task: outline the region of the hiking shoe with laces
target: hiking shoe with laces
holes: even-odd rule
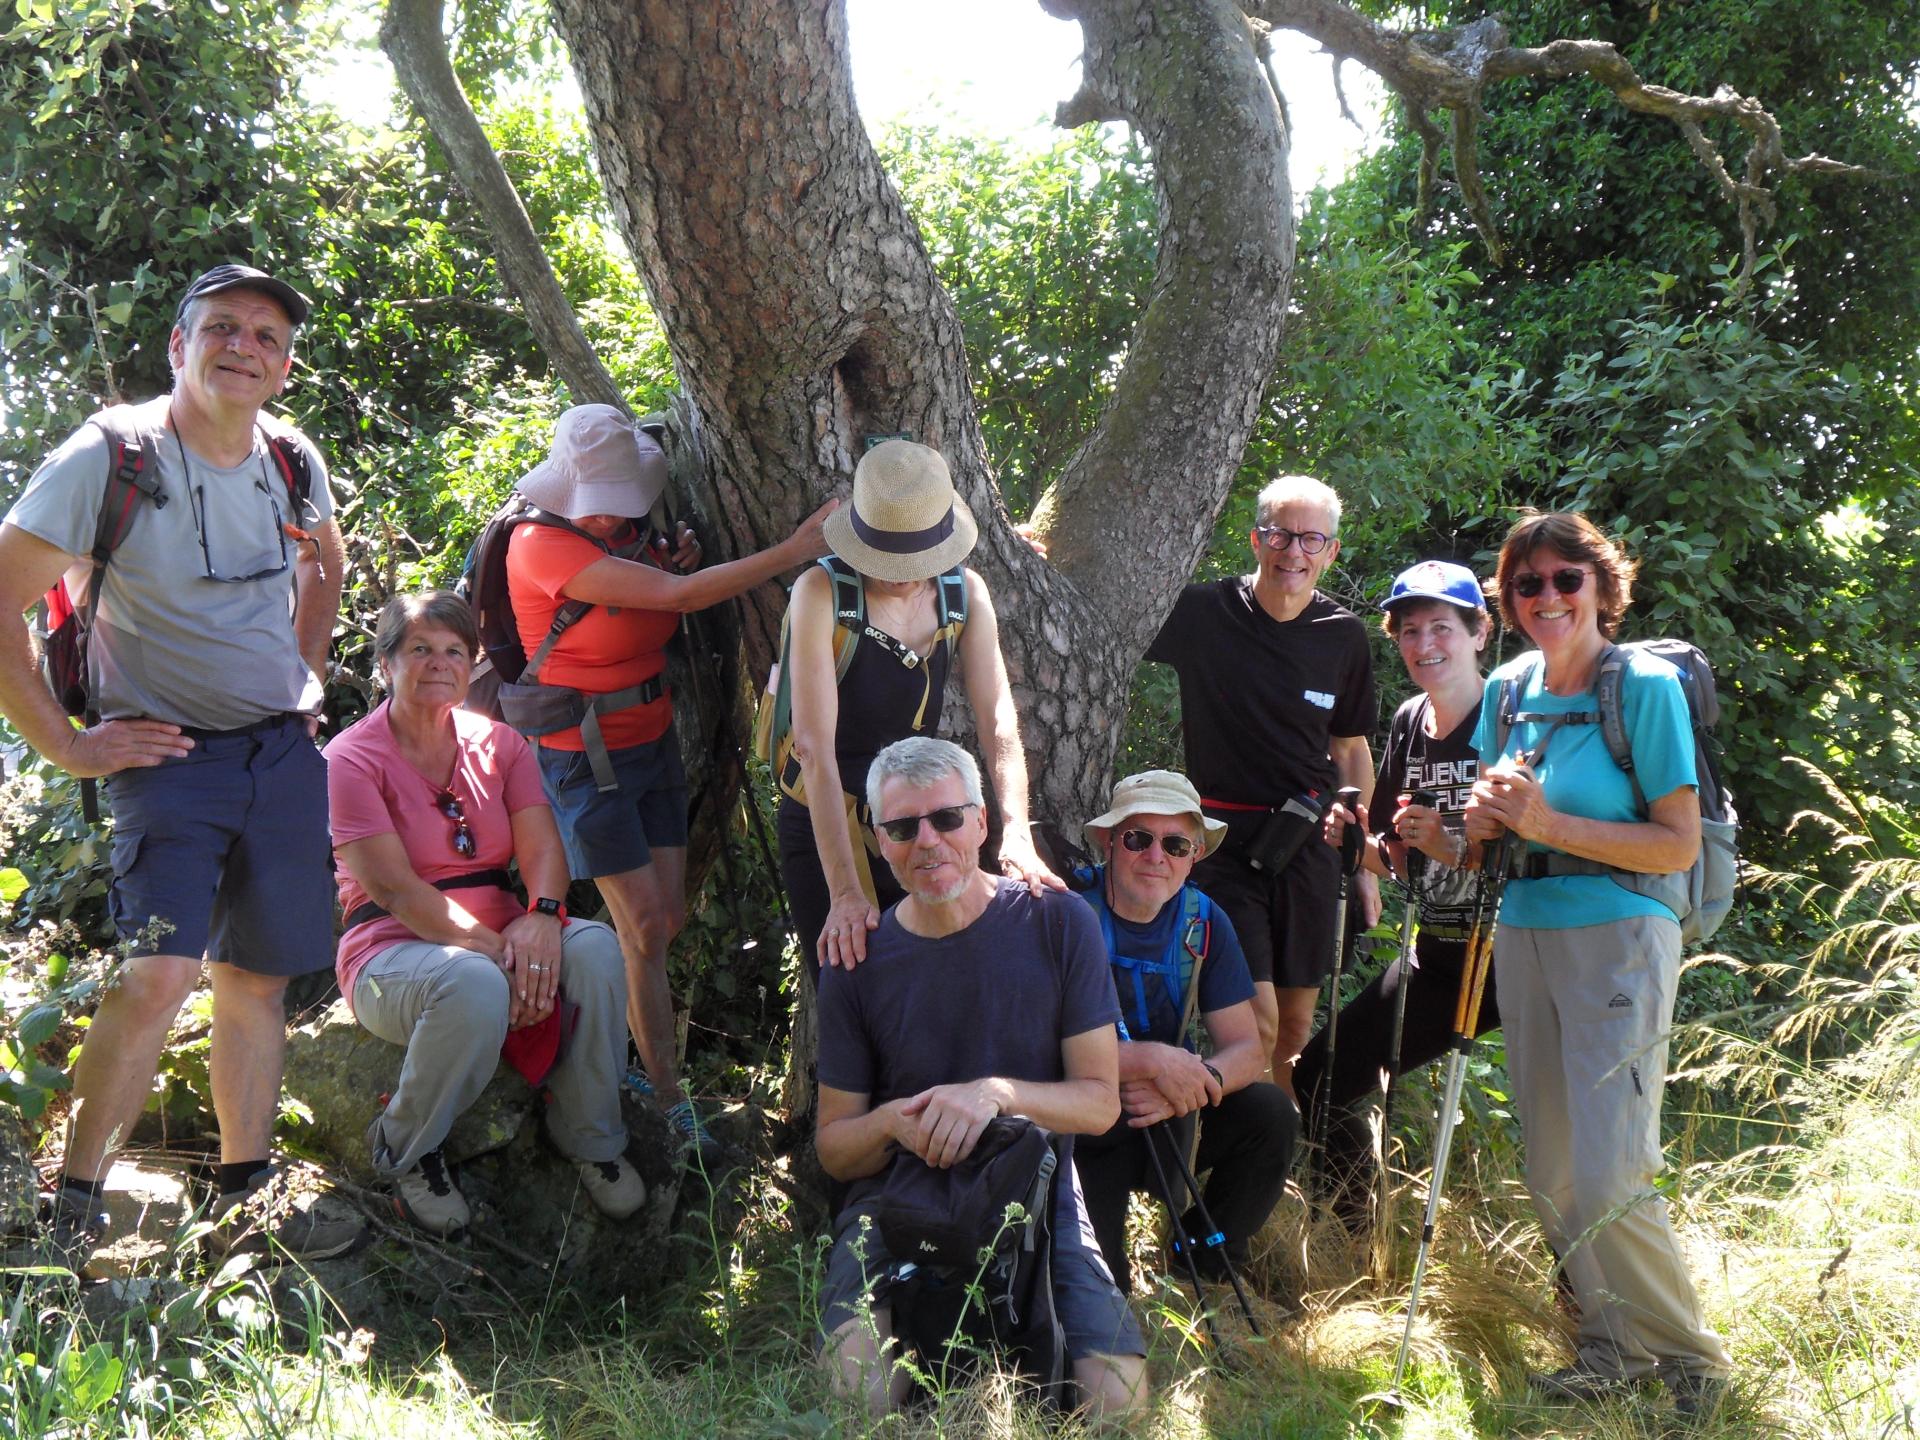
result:
[[[665,1111],[666,1117],[675,1132],[686,1146],[694,1150],[703,1165],[710,1165],[722,1157],[722,1146],[718,1139],[707,1129],[690,1099],[682,1099]]]
[[[451,1178],[440,1149],[425,1153],[415,1166],[396,1177],[392,1183],[395,1206],[402,1218],[422,1229],[441,1236],[450,1236],[462,1230],[471,1222],[471,1211],[468,1203]]]
[[[1718,1410],[1727,1395],[1729,1384],[1726,1378],[1685,1372],[1675,1372],[1665,1375],[1664,1382],[1671,1395],[1675,1414],[1689,1422],[1710,1419]]]
[[[71,1272],[76,1278],[86,1279],[91,1257],[108,1236],[111,1218],[97,1199],[80,1196],[63,1187],[39,1196],[39,1232],[25,1252],[14,1257],[15,1263],[57,1267]]]
[[[284,1170],[276,1168],[256,1174],[244,1191],[223,1193],[215,1201],[207,1217],[214,1223],[204,1242],[208,1255],[217,1262],[237,1254],[252,1254],[273,1265],[289,1259],[303,1263],[336,1258],[355,1250],[368,1236],[367,1228],[357,1221],[335,1219],[322,1212],[318,1201],[299,1209]]]
[[[583,1185],[595,1208],[608,1217],[617,1220],[626,1219],[639,1210],[647,1199],[647,1188],[642,1178],[623,1155],[608,1161],[579,1160],[575,1163]]]
[[[641,1065],[635,1063],[627,1070],[622,1082],[625,1089],[634,1094],[643,1098],[651,1097],[654,1093],[654,1087],[649,1076]]]
[[[1581,1364],[1574,1364],[1549,1372],[1530,1372],[1527,1378],[1528,1388],[1537,1395],[1549,1399],[1582,1403],[1590,1403],[1625,1397],[1636,1387],[1626,1378],[1606,1375]]]

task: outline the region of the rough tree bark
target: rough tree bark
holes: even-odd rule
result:
[[[1032,770],[1035,814],[1071,825],[1098,805],[1135,663],[1205,548],[1251,428],[1280,340],[1294,254],[1284,111],[1259,62],[1268,28],[1295,29],[1386,77],[1436,156],[1444,135],[1428,112],[1450,111],[1455,174],[1495,258],[1499,242],[1475,166],[1476,114],[1485,85],[1505,78],[1593,76],[1629,107],[1673,120],[1737,206],[1749,241],[1770,216],[1768,182],[1787,172],[1845,169],[1817,155],[1787,160],[1776,123],[1756,101],[1724,91],[1703,99],[1645,84],[1609,45],[1581,40],[1517,50],[1494,18],[1443,33],[1393,32],[1335,0],[1039,0],[1052,13],[1082,24],[1084,89],[1059,109],[1061,125],[1122,118],[1151,145],[1161,206],[1158,273],[1111,403],[1036,514],[1052,560],[1037,558],[1007,525],[978,428],[957,321],[913,224],[869,143],[853,101],[844,9],[838,1],[553,0],[556,19],[573,55],[609,200],[665,327],[684,392],[675,427],[712,551],[737,554],[772,543],[825,495],[842,492],[868,435],[907,432],[943,450],[983,528],[974,562],[993,586]],[[749,675],[763,675],[777,631],[781,597],[770,587],[749,599],[742,636]],[[1701,122],[1731,119],[1751,140],[1743,178],[1733,181]],[[414,35],[438,35],[439,0],[393,0]],[[732,640],[728,635],[711,654],[737,697]]]

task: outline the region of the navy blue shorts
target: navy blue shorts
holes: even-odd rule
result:
[[[1137,1322],[1103,1258],[1088,1216],[1077,1173],[1069,1170],[1073,1184],[1055,1186],[1053,1277],[1056,1312],[1064,1331],[1069,1359],[1079,1360],[1098,1355],[1146,1355],[1146,1346]],[[835,1332],[864,1313],[863,1296],[874,1309],[887,1305],[892,1287],[885,1276],[892,1263],[877,1229],[866,1223],[866,1206],[855,1202],[840,1214],[820,1296],[821,1314],[819,1344],[823,1349]]]
[[[131,953],[200,956],[258,974],[289,977],[332,968],[334,957],[334,906],[325,764],[301,717],[288,715],[239,732],[195,732],[195,748],[158,766],[120,771],[104,781],[113,812],[111,915],[121,940],[133,942]],[[155,920],[171,928],[155,934]]]
[[[572,878],[581,879],[626,873],[650,864],[652,847],[686,847],[689,791],[674,727],[656,741],[609,751],[618,789],[605,793],[599,792],[586,753],[536,746],[543,785],[562,837]]]

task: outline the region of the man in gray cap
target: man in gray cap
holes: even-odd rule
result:
[[[310,441],[263,408],[285,388],[307,302],[292,286],[248,265],[220,264],[199,277],[183,293],[168,346],[174,389],[143,404],[115,406],[94,416],[43,461],[0,527],[0,711],[42,756],[80,778],[104,777],[115,820],[110,911],[128,958],[100,1003],[75,1067],[73,1112],[60,1185],[47,1203],[51,1251],[78,1271],[105,1232],[99,1194],[112,1153],[143,1109],[172,1020],[209,963],[214,1001],[210,1077],[222,1138],[214,1242],[323,1258],[352,1247],[361,1231],[295,1211],[268,1234],[270,1143],[279,1097],[285,1033],[283,993],[290,977],[332,966],[332,904],[324,765],[313,742],[344,559],[322,458]],[[79,727],[38,676],[22,612],[62,580],[90,636]]]

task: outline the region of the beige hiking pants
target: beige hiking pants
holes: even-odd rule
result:
[[[1657,1372],[1724,1378],[1731,1364],[1721,1339],[1707,1327],[1655,1181],[1663,1166],[1660,1120],[1681,947],[1679,928],[1672,920],[1638,918],[1560,930],[1501,926],[1496,933],[1495,960],[1510,1076],[1525,1141],[1525,1175],[1548,1241],[1563,1260],[1582,1309],[1577,1341],[1580,1363],[1602,1375],[1640,1380]]]

